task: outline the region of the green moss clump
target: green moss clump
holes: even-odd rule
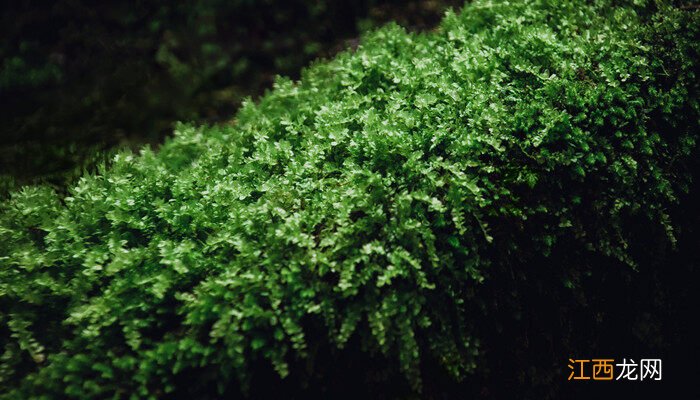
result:
[[[108,169],[82,179],[64,199],[43,188],[25,188],[3,204],[0,219],[0,390],[10,399],[36,396],[90,398],[216,397],[255,389],[256,375],[269,366],[288,380],[322,374],[324,352],[363,354],[406,379],[413,391],[421,390],[427,361],[457,382],[479,367],[484,328],[513,297],[489,284],[506,278],[529,286],[545,265],[554,276],[543,290],[587,292],[582,280],[600,261],[639,269],[648,252],[636,245],[643,237],[672,252],[678,224],[668,213],[692,182],[689,164],[698,133],[698,14],[658,3],[610,6],[609,2],[547,1],[506,2],[477,0],[457,14],[448,12],[438,31],[414,35],[394,25],[369,34],[358,48],[307,69],[298,83],[283,79],[257,104],[246,102],[231,125],[207,127],[179,126],[175,136],[158,151],[119,154]]]

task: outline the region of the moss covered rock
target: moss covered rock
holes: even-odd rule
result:
[[[477,1],[446,15],[438,30],[416,35],[392,25],[366,36],[358,48],[306,69],[299,83],[283,79],[257,104],[245,103],[232,124],[206,127],[180,126],[174,138],[156,152],[122,153],[97,175],[84,177],[64,199],[45,188],[24,188],[3,204],[0,219],[0,387],[9,399],[35,396],[88,398],[209,397],[255,392],[270,367],[286,382],[307,382],[333,364],[326,354],[353,354],[364,361],[340,366],[350,373],[369,371],[417,394],[436,375],[457,383],[487,361],[480,350],[497,335],[496,316],[517,319],[530,305],[517,296],[519,285],[544,285],[544,292],[586,294],[585,278],[600,262],[632,270],[643,266],[651,253],[672,252],[679,222],[668,213],[691,187],[690,163],[698,136],[698,13],[656,3],[552,1]]]

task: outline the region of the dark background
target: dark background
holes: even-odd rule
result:
[[[454,0],[410,1],[386,0],[337,1],[329,0],[273,0],[133,1],[32,0],[2,3],[0,22],[0,198],[19,185],[45,182],[61,188],[105,156],[104,150],[160,143],[168,134],[174,121],[218,122],[230,119],[245,96],[260,96],[278,74],[297,78],[302,67],[319,57],[328,57],[355,44],[362,31],[392,21],[414,30],[431,29],[439,22],[446,8],[462,3]]]

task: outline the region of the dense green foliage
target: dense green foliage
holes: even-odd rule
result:
[[[101,150],[127,145],[137,148],[144,143],[159,143],[172,129],[173,120],[211,121],[230,117],[245,96],[257,96],[270,87],[276,74],[298,76],[300,69],[316,57],[332,55],[345,41],[358,36],[358,31],[397,17],[418,28],[435,25],[444,9],[456,0],[442,0],[429,2],[386,0],[337,1],[333,0],[249,0],[159,1],[107,0],[98,2],[68,0],[52,1],[31,0],[18,3],[3,2],[0,10],[0,138],[0,198],[11,189],[25,183],[49,182],[59,187],[76,180],[83,168],[94,166],[93,154]]]
[[[530,313],[519,288],[536,287],[552,298],[586,296],[586,279],[598,266],[634,271],[673,251],[681,223],[670,214],[689,189],[699,118],[697,13],[651,2],[610,6],[610,2],[534,1],[518,2],[475,1],[458,14],[448,13],[436,33],[412,34],[393,24],[365,37],[358,48],[306,69],[299,83],[280,78],[258,104],[246,102],[232,124],[207,127],[179,126],[173,139],[156,152],[122,153],[96,175],[83,177],[64,199],[46,188],[24,188],[3,204],[0,216],[0,390],[7,398],[48,397],[116,398],[176,395],[198,399],[258,390],[255,377],[271,366],[286,382],[312,380],[333,364],[324,354],[359,354],[377,362],[346,364],[341,368],[367,369],[420,392],[437,374],[458,382],[482,366],[483,352],[500,324]]]

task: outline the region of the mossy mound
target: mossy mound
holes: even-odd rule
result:
[[[364,362],[337,366],[402,381],[416,393],[436,375],[459,381],[481,366],[483,344],[499,340],[488,336],[496,315],[517,319],[532,305],[518,295],[520,285],[574,297],[587,293],[586,279],[598,265],[634,269],[650,265],[650,254],[672,254],[679,224],[669,212],[690,188],[698,124],[698,13],[655,3],[548,1],[475,1],[457,14],[448,12],[438,31],[416,35],[392,25],[366,36],[358,48],[306,69],[299,83],[281,79],[258,104],[246,103],[231,125],[204,127],[182,126],[158,152],[122,153],[97,175],[84,177],[65,199],[44,188],[25,188],[3,204],[0,216],[0,390],[10,399],[36,396],[89,398],[170,397],[212,398],[255,390],[269,365],[287,382],[323,381],[323,369],[334,363],[326,355],[360,354]]]

